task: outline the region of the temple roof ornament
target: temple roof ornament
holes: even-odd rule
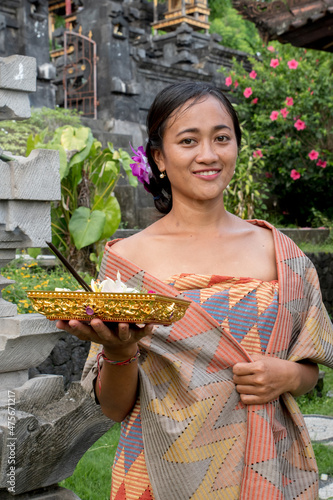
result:
[[[190,25],[195,30],[205,30],[207,33],[210,25],[208,21],[208,17],[210,13],[210,9],[208,7],[208,0],[168,0],[168,4],[167,11],[165,12],[163,20],[158,20],[157,8],[158,6],[158,0],[154,0],[154,21],[152,25],[155,30],[174,31],[177,27],[183,23]]]
[[[272,40],[277,40],[282,43],[289,43],[295,46],[325,51],[329,52],[333,52],[333,0],[275,0],[271,1],[233,0],[233,6],[241,13],[242,17],[253,22],[256,26],[260,34],[266,43]]]

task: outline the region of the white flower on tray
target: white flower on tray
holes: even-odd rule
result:
[[[94,292],[117,293],[141,293],[137,289],[128,287],[121,281],[121,276],[118,270],[116,280],[112,280],[111,278],[107,278],[101,282],[93,280],[91,280],[91,287]]]

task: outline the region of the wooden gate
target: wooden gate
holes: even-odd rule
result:
[[[88,37],[81,34],[81,27],[79,33],[71,31],[65,31],[64,36],[64,66],[63,75],[64,97],[64,108],[74,108],[82,112],[83,116],[97,118],[97,87],[96,64],[97,60],[96,51],[96,43],[91,38],[91,31]]]

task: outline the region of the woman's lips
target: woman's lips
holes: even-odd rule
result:
[[[211,178],[215,178],[220,172],[220,170],[216,169],[208,169],[210,170],[205,170],[197,171],[193,172],[194,175],[198,177]]]

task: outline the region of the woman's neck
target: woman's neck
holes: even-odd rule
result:
[[[171,211],[162,219],[164,227],[173,233],[182,233],[182,235],[200,233],[201,235],[204,233],[218,233],[225,227],[232,224],[234,217],[225,210],[223,200],[212,200],[212,202],[198,203],[197,202],[187,203],[178,202],[174,204]]]

